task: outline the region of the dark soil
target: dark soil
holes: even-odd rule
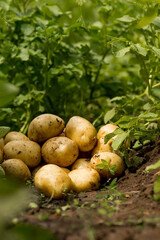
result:
[[[73,194],[66,196],[66,199],[60,200],[53,200],[47,203],[47,200],[40,199],[39,207],[34,209],[29,209],[27,213],[19,220],[21,221],[41,226],[55,234],[57,240],[63,240],[118,240],[151,240],[149,239],[160,240],[160,205],[153,198],[153,185],[155,177],[154,174],[159,170],[156,170],[144,173],[146,166],[154,163],[160,159],[160,143],[158,140],[157,142],[138,151],[132,154],[143,158],[143,165],[137,170],[131,169],[132,172],[126,169],[125,174],[117,181],[116,185],[118,191],[106,187],[104,190],[82,193],[78,195],[73,195]],[[110,195],[111,191],[113,195]]]

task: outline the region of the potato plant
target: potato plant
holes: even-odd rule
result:
[[[147,144],[160,134],[159,122],[160,118],[160,106],[159,102],[160,94],[159,62],[160,54],[160,37],[159,33],[160,21],[159,0],[112,1],[96,0],[82,1],[78,0],[58,1],[40,0],[38,6],[36,0],[21,1],[17,0],[1,0],[0,5],[0,41],[1,45],[0,56],[0,126],[0,138],[4,137],[9,130],[6,126],[10,126],[11,130],[26,134],[28,130],[29,139],[35,141],[38,133],[39,142],[37,144],[41,145],[50,135],[40,139],[39,130],[35,131],[36,137],[30,138],[30,132],[33,132],[31,121],[38,116],[48,113],[60,116],[66,122],[74,116],[79,116],[92,123],[93,134],[89,135],[90,142],[87,147],[86,138],[87,128],[83,128],[80,135],[74,133],[70,134],[70,126],[62,133],[74,140],[79,145],[81,156],[88,157],[91,150],[93,155],[99,151],[105,151],[108,143],[107,151],[118,153],[123,157],[128,167],[138,166],[138,162],[128,158],[128,152],[130,148],[137,149]],[[96,132],[105,124],[112,124],[120,126],[112,132],[104,136],[104,147],[102,138],[96,142]],[[44,128],[45,133],[48,130],[53,135],[48,123]],[[63,130],[64,125],[62,121],[62,129],[56,134],[60,134]],[[35,167],[40,160],[33,164],[29,167]],[[8,142],[11,147],[14,141]],[[1,147],[0,155],[4,151]],[[97,150],[92,149],[97,145]],[[25,152],[24,148],[19,150]],[[71,122],[71,127],[75,126]],[[78,141],[75,140],[78,135]]]

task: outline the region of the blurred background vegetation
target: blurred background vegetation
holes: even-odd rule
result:
[[[98,120],[94,122],[97,126],[103,123],[104,117],[106,112],[116,107],[116,113],[112,114],[114,122],[122,116],[128,114],[135,115],[144,110],[152,109],[151,105],[157,103],[160,97],[159,85],[154,86],[160,81],[158,63],[160,58],[159,39],[160,20],[159,13],[159,1],[142,1],[88,0],[22,0],[6,0],[0,2],[0,100],[0,125],[10,126],[12,130],[17,130],[26,133],[29,122],[37,115],[43,113],[51,113],[59,115],[66,121],[73,115],[80,115],[92,121]]]

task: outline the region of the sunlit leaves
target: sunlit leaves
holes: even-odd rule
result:
[[[2,138],[10,131],[10,127],[4,127],[6,126],[2,127],[4,126],[0,126],[0,138]]]
[[[116,109],[114,108],[109,111],[107,111],[107,112],[104,116],[104,122],[105,124],[114,117],[116,113]]]
[[[117,18],[118,21],[129,23],[135,21],[136,19],[128,15],[125,15],[120,18]]]
[[[137,28],[142,28],[149,24],[156,18],[158,13],[158,8],[156,7],[152,7],[154,8],[149,8],[145,14],[143,18],[141,18],[137,25]]]
[[[123,143],[125,139],[129,136],[130,131],[126,131],[128,132],[124,132],[117,136],[114,140],[112,144],[112,148],[115,150],[118,150]]]
[[[132,50],[133,50],[139,54],[143,56],[146,56],[147,54],[147,49],[143,47],[139,44],[132,44]]]
[[[23,34],[28,36],[28,35],[32,34],[34,30],[34,26],[30,24],[22,24],[21,26],[21,30],[23,33]]]

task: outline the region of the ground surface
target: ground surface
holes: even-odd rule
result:
[[[148,146],[143,149],[138,151],[137,155],[143,158],[144,162],[142,166],[138,170],[130,172],[127,168],[125,172],[124,176],[120,178],[116,184],[118,192],[112,188],[96,191],[86,193],[82,193],[77,196],[69,195],[63,200],[54,200],[50,201],[41,199],[38,208],[31,209],[19,219],[23,222],[39,225],[55,234],[57,240],[63,240],[106,240],[148,240],[152,239],[156,240],[160,239],[160,204],[159,204],[153,200],[153,190],[154,174],[159,170],[155,170],[148,173],[144,173],[144,168],[160,159],[160,142],[157,141],[156,144]]]

